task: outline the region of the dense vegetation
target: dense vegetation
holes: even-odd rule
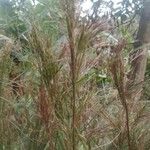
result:
[[[122,0],[120,4],[116,5],[110,0],[91,0],[91,8],[87,9],[83,8],[84,0],[0,0],[0,150],[150,150],[150,95],[149,90],[150,80],[150,64],[148,54],[150,39],[150,0]]]

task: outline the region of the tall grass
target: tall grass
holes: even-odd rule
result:
[[[136,103],[128,96],[131,91],[127,85],[128,81],[126,76],[130,64],[124,62],[123,50],[125,49],[125,43],[121,42],[114,46],[107,45],[106,52],[110,47],[111,49],[108,55],[102,51],[101,46],[103,42],[102,36],[98,41],[97,39],[102,32],[108,30],[107,25],[107,19],[102,18],[96,22],[82,22],[76,12],[76,3],[73,1],[64,0],[61,6],[65,20],[66,34],[67,40],[59,45],[57,41],[53,41],[51,35],[45,33],[39,24],[33,21],[30,22],[31,26],[31,30],[27,34],[27,44],[25,45],[18,41],[18,46],[14,43],[6,44],[0,52],[0,125],[0,149],[5,150],[9,149],[28,150],[93,150],[115,149],[122,150],[126,149],[145,150],[150,148],[149,121],[149,105],[142,99]],[[14,61],[10,55],[13,49],[19,60],[19,64]],[[101,72],[106,74],[106,80],[102,77]],[[96,48],[99,48],[100,51],[96,53]]]

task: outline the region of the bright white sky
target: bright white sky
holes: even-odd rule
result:
[[[92,4],[91,0],[84,0],[83,5],[82,3],[82,7],[83,11],[87,11],[90,10],[90,9],[92,5]],[[117,7],[117,3],[123,1],[121,0],[111,0],[114,4],[114,7]],[[37,1],[37,0],[34,0],[35,4],[39,3]],[[32,2],[34,1],[32,0],[31,0]],[[98,0],[93,0],[96,1]],[[109,0],[105,0],[108,1],[109,1]],[[105,11],[105,10],[104,9],[104,11]]]
[[[92,7],[92,3],[91,0],[84,0],[83,5],[82,3],[82,8],[83,12],[81,14],[82,17],[86,16],[86,14],[91,14],[91,10],[90,12],[91,9],[90,8]],[[118,5],[116,4],[118,3],[122,1],[123,0],[112,0],[112,1],[114,4],[114,8],[117,8]],[[110,10],[107,8],[102,8],[101,12],[102,11],[103,12],[107,12]],[[109,0],[105,0],[108,1],[109,3]],[[95,0],[93,1],[98,1],[96,0]]]
[[[82,6],[84,11],[89,10],[90,9],[92,4],[91,0],[85,0],[85,1]],[[117,7],[117,3],[123,0],[111,0],[114,2],[114,6]],[[95,0],[95,1],[96,1],[97,0]]]
[[[83,5],[84,9],[86,10],[90,8],[92,4],[91,0],[83,0],[85,1]],[[115,3],[113,4],[117,6],[117,3],[123,0],[111,0]],[[35,0],[35,3],[37,3],[37,0]],[[32,2],[34,1],[32,0],[31,0]],[[98,0],[94,0],[96,1]],[[107,1],[108,1],[109,0],[107,0]]]

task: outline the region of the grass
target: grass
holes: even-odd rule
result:
[[[65,1],[67,9],[63,9],[66,20],[67,40],[59,46],[57,42],[53,42],[51,36],[42,31],[41,25],[31,22],[32,29],[27,35],[28,41],[26,45],[18,41],[18,44],[12,43],[5,43],[0,52],[0,141],[0,149],[5,150],[9,149],[26,150],[77,150],[110,150],[114,149],[123,150],[147,150],[150,148],[149,121],[149,106],[148,102],[141,98],[140,101],[134,101],[128,97],[130,91],[127,87],[127,74],[130,63],[124,63],[124,58],[123,51],[125,47],[125,43],[121,42],[117,45],[111,48],[111,55],[107,55],[103,53],[97,53],[93,45],[96,40],[97,35],[106,30],[102,24],[106,21],[102,20],[95,24],[89,21],[88,23],[82,24],[76,17],[74,9],[74,2]],[[15,51],[15,56],[19,56],[15,60],[10,57],[13,48]],[[99,78],[100,72],[104,72],[108,80],[104,80],[101,75]],[[101,47],[102,39],[101,38],[98,42]],[[57,51],[54,48],[59,47]]]

